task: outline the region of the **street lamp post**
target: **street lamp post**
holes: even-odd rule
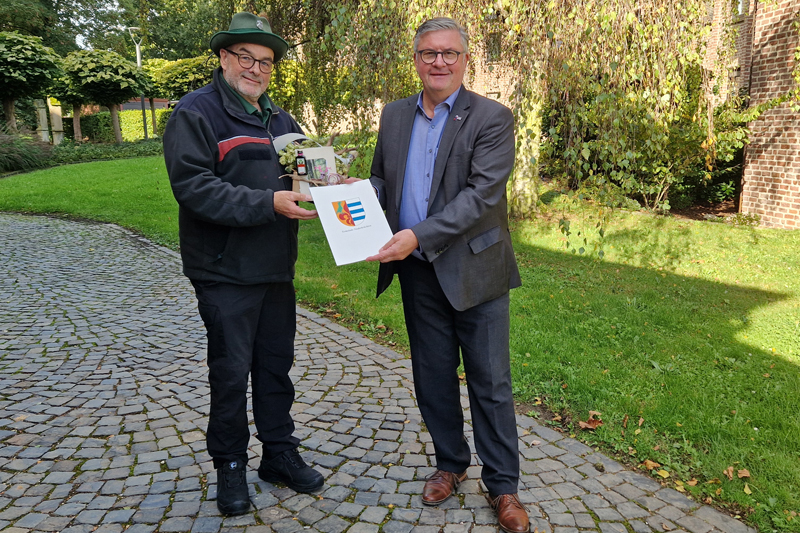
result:
[[[137,65],[141,71],[142,63],[141,49],[140,45],[142,41],[142,36],[137,40],[134,32],[141,29],[138,27],[126,27],[136,47]],[[148,138],[146,113],[145,108],[145,98],[143,93],[141,93],[141,104],[144,133],[144,139],[147,140]]]

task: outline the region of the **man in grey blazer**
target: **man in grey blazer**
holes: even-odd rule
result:
[[[483,463],[482,478],[502,529],[510,533],[529,532],[528,514],[517,496],[519,458],[509,359],[509,290],[521,284],[508,227],[506,186],[514,161],[514,119],[509,109],[461,86],[469,57],[467,34],[455,20],[439,17],[421,24],[414,39],[414,63],[424,89],[420,94],[388,104],[383,113],[370,177],[395,235],[371,260],[381,262],[377,291],[380,296],[398,273],[410,343],[417,402],[434,444],[437,470],[426,482],[422,503],[435,506],[450,497],[464,478],[472,457],[465,437],[457,371],[459,354],[463,357],[477,454]]]

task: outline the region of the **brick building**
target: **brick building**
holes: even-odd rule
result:
[[[794,23],[800,11],[800,0],[733,0],[715,0],[713,15],[714,22],[706,64],[712,70],[717,60],[717,43],[724,38],[725,23],[732,25],[737,31],[736,36],[735,56],[726,67],[731,69],[731,90],[737,90],[750,95],[750,105],[755,106],[786,94],[794,85],[795,52],[800,42]],[[749,144],[745,146],[744,164],[738,210],[743,213],[759,215],[764,226],[792,229],[800,228],[800,113],[792,110],[792,102],[786,102],[767,111],[757,120],[748,125],[750,131]]]
[[[791,229],[800,229],[800,113],[792,110],[790,101],[763,113],[762,117],[750,124],[750,142],[745,149],[745,159],[739,210],[744,213],[759,214],[763,225]],[[798,46],[798,33],[793,23],[800,8],[799,0],[780,0],[768,2],[754,0],[748,15],[752,20],[752,42],[747,81],[752,105],[756,105],[785,94],[793,88],[794,53]]]

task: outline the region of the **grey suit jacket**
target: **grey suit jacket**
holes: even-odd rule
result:
[[[503,295],[521,282],[508,228],[506,184],[514,163],[515,144],[513,114],[505,106],[469,91],[462,86],[443,132],[434,168],[427,219],[412,228],[419,242],[424,255],[433,265],[441,287],[453,307],[458,310],[465,310]],[[392,231],[397,232],[407,156],[418,96],[414,96],[388,104],[383,111],[371,173],[371,182],[377,189]],[[381,264],[378,281],[378,296],[391,284],[395,271],[395,262]]]

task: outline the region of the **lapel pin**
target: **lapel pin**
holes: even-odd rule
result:
[[[460,116],[458,115],[457,115],[454,117],[454,121],[460,121],[462,120]]]

